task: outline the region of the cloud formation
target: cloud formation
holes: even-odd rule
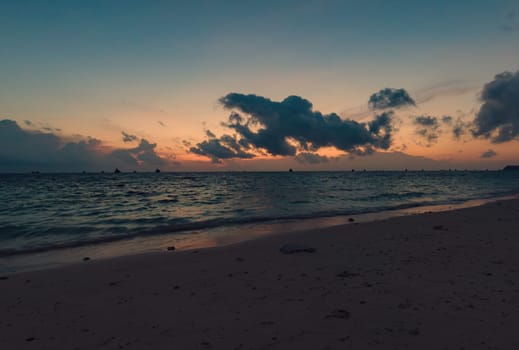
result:
[[[480,158],[491,158],[496,156],[497,154],[496,152],[491,149],[490,149],[485,152],[483,152],[480,156]]]
[[[432,116],[423,115],[421,116],[416,116],[413,121],[416,126],[416,134],[423,138],[427,140],[429,146],[437,141],[441,132],[440,127],[440,123],[438,117]]]
[[[471,126],[471,124],[465,121],[460,117],[455,118],[448,115],[444,115],[440,117],[425,115],[413,117],[413,124],[416,126],[415,133],[428,142],[427,147],[428,147],[437,142],[440,136],[448,131],[452,135],[455,140],[459,140],[463,135],[467,133]]]
[[[149,142],[145,139],[142,139],[137,147],[129,149],[118,149],[111,152],[109,156],[123,161],[126,166],[139,167],[144,165],[151,166],[162,166],[166,164],[166,161],[158,155],[156,153],[156,149],[157,145]]]
[[[370,109],[374,110],[389,109],[395,109],[408,106],[416,106],[415,101],[413,100],[405,89],[385,88],[376,93],[372,94],[369,99],[368,104]]]
[[[452,116],[445,115],[441,117],[442,122],[446,124],[452,124],[453,119]]]
[[[495,76],[494,80],[484,85],[481,95],[481,99],[483,103],[475,118],[473,134],[476,137],[482,137],[490,140],[494,143],[500,143],[510,141],[518,138],[519,134],[519,71],[515,73],[507,72],[501,73]]]
[[[320,155],[316,153],[306,152],[301,152],[295,156],[295,158],[299,163],[304,164],[316,164],[327,163],[331,160],[328,157]]]
[[[470,127],[470,123],[465,122],[462,118],[458,117],[452,124],[452,134],[455,140],[460,140],[461,137],[467,133]]]
[[[101,141],[91,137],[76,141],[67,141],[52,132],[30,131],[23,129],[13,120],[0,120],[0,171],[29,171],[33,170],[48,171],[95,171],[104,170],[111,171],[116,167],[129,170],[151,170],[156,167],[166,165],[168,162],[156,153],[156,145],[142,138],[137,147],[128,149],[111,149],[104,147]]]
[[[228,135],[224,135],[219,139],[215,138],[213,134],[213,138],[199,143],[194,147],[190,147],[190,152],[211,158],[212,162],[216,164],[221,163],[221,159],[232,159],[234,158],[249,159],[255,156],[242,150],[242,146],[238,144],[234,138]]]
[[[189,150],[193,153],[206,156],[217,162],[221,159],[238,158],[253,158],[256,154],[260,153],[276,156],[294,156],[299,152],[314,152],[323,147],[334,147],[340,150],[359,155],[370,154],[376,149],[389,149],[392,139],[392,112],[388,111],[376,116],[374,120],[368,123],[360,123],[353,120],[344,120],[334,113],[324,115],[318,111],[314,111],[311,103],[307,100],[297,96],[290,96],[280,102],[273,101],[267,98],[251,94],[230,93],[219,100],[223,107],[232,111],[227,121],[221,124],[234,132],[235,136],[225,135],[216,139],[213,134],[207,133],[209,140],[199,143]]]
[[[138,139],[137,136],[130,134],[127,133],[123,131],[121,132],[123,137],[122,138],[123,142],[132,142],[137,140]]]

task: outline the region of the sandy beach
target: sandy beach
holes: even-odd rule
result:
[[[478,207],[439,213],[433,213],[277,235],[223,247],[185,251],[173,251],[101,260],[94,259],[58,268],[0,276],[0,349],[356,349],[519,349],[519,200],[507,200]],[[307,250],[286,255],[279,250],[282,246]]]

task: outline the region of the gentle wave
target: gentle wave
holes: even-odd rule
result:
[[[110,234],[106,236],[99,236],[68,242],[62,242],[56,241],[50,244],[44,245],[22,247],[18,249],[0,249],[0,257],[30,253],[42,252],[57,249],[62,249],[113,242],[145,236],[150,236],[166,234],[197,232],[201,230],[223,227],[280,222],[285,222],[295,220],[303,220],[366,214],[420,207],[426,206],[456,204],[475,199],[485,199],[504,196],[508,195],[517,194],[517,192],[504,192],[482,197],[475,197],[445,201],[434,201],[419,203],[400,204],[400,205],[384,207],[378,207],[362,210],[315,212],[307,214],[271,217],[259,217],[216,219],[182,224],[170,224],[162,226],[157,226],[152,229],[144,230],[137,229],[133,230],[125,230],[118,227],[114,227],[109,230]],[[70,229],[59,228],[55,228],[50,230],[43,230],[44,233],[50,235],[66,235],[70,233]],[[95,227],[85,227],[79,226],[74,228],[75,234],[88,233],[95,229]]]
[[[473,199],[497,197],[519,192],[519,174],[515,172],[373,172],[337,173],[238,173],[142,174],[104,174],[0,175],[0,256],[116,241],[135,237],[165,234],[186,233],[220,227],[351,215],[409,208],[426,205],[457,203]]]

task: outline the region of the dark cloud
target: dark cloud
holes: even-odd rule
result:
[[[227,135],[223,135],[220,139],[216,139],[212,133],[213,137],[208,140],[198,143],[195,147],[191,147],[190,152],[211,158],[212,162],[216,164],[221,163],[221,159],[229,159],[236,158],[249,159],[254,157],[253,154],[245,152],[240,144],[236,140],[234,137]]]
[[[467,133],[470,127],[470,123],[464,122],[461,118],[457,118],[453,125],[452,126],[452,133],[454,137],[454,139],[459,140],[461,137]]]
[[[425,139],[429,143],[425,146],[429,146],[438,141],[440,135],[448,131],[453,135],[454,139],[459,140],[462,135],[466,134],[470,127],[470,124],[464,121],[461,117],[453,118],[452,116],[446,115],[440,117],[423,115],[414,117],[413,123],[416,127],[415,131],[417,135]]]
[[[232,110],[227,122],[221,124],[235,132],[235,137],[225,135],[218,139],[212,138],[191,148],[191,152],[210,157],[214,161],[231,158],[251,158],[258,153],[263,153],[271,155],[294,156],[299,152],[314,152],[323,147],[333,147],[353,154],[370,154],[376,149],[388,149],[391,143],[392,129],[392,111],[384,112],[369,123],[360,123],[353,120],[343,120],[335,113],[324,115],[317,111],[314,111],[310,102],[298,96],[290,96],[280,102],[273,101],[267,98],[255,95],[247,95],[236,93],[231,93],[221,98],[220,103],[227,109]]]
[[[519,132],[519,71],[515,73],[506,72],[496,75],[494,80],[484,85],[481,97],[483,104],[475,117],[473,135],[476,137],[481,137],[489,139],[494,143],[498,143],[510,141],[518,138]]]
[[[134,135],[126,133],[127,132],[122,131],[122,138],[123,142],[132,142],[138,140],[138,137]]]
[[[301,152],[295,156],[295,158],[299,163],[306,164],[313,164],[328,163],[330,159],[326,156],[322,156],[316,153],[306,152]]]
[[[427,116],[423,115],[425,116],[419,116],[415,117],[415,124],[422,126],[429,127],[437,127],[439,126],[438,119],[439,118],[431,116]]]
[[[212,132],[205,132],[210,139],[190,148],[191,153],[207,156],[217,163],[220,159],[241,158],[252,158],[258,153],[285,156],[295,156],[298,152],[314,152],[322,147],[332,147],[356,154],[371,154],[376,149],[388,149],[391,143],[392,129],[391,123],[393,114],[390,110],[379,115],[372,121],[366,124],[350,120],[343,120],[334,113],[325,115],[313,110],[310,102],[298,96],[290,96],[280,102],[276,102],[262,96],[231,93],[221,98],[220,102],[224,107],[232,111],[227,121],[221,124],[235,132],[235,136],[224,135],[218,139]]]
[[[416,126],[416,131],[415,129],[416,134],[423,138],[427,140],[429,146],[437,141],[441,133],[439,121],[437,117],[424,115],[422,116],[416,116],[413,122]]]
[[[56,150],[60,148],[61,144],[60,138],[53,134],[47,133],[23,131],[15,121],[9,120],[0,120],[0,166],[5,167],[18,162],[25,164],[29,163],[40,164],[44,164],[46,159],[50,154],[54,154]]]
[[[166,161],[156,153],[156,145],[142,139],[137,147],[128,149],[121,149],[111,150],[103,146],[100,140],[93,138],[85,138],[74,142],[66,141],[61,137],[52,133],[37,131],[29,131],[21,128],[15,121],[7,120],[0,120],[0,170],[5,172],[38,170],[45,171],[83,171],[112,170],[116,167],[131,170],[136,169],[151,170],[158,166],[166,165]]]
[[[415,102],[410,96],[405,89],[385,88],[374,94],[370,96],[368,103],[369,107],[373,110],[388,109],[392,108],[394,109],[402,107],[411,106],[415,106]]]
[[[144,165],[161,166],[166,164],[165,160],[156,154],[155,151],[157,145],[149,142],[145,139],[141,139],[140,143],[137,147],[129,149],[121,149],[115,150],[109,155],[123,161],[126,165],[134,167]]]
[[[483,158],[491,158],[496,156],[497,154],[496,152],[491,149],[489,149],[489,150],[483,153],[482,153],[480,157]]]
[[[55,128],[48,126],[43,126],[41,129],[44,131],[51,133],[56,132],[61,132],[61,129],[59,128]]]
[[[165,127],[166,126],[164,122],[160,121],[158,121],[158,124],[163,127]]]
[[[453,118],[451,116],[445,115],[441,118],[441,119],[443,123],[447,124],[451,124],[453,122]]]

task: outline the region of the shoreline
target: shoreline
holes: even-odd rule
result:
[[[370,222],[293,232],[207,249],[153,253],[82,262],[51,269],[14,274],[0,280],[2,313],[0,324],[0,347],[8,349],[229,349],[368,349],[377,348],[400,349],[519,349],[516,331],[519,320],[519,234],[519,198],[459,210],[404,216]],[[282,254],[279,249],[286,244],[294,244],[316,249],[310,253]]]
[[[79,262],[85,258],[106,260],[119,257],[162,252],[173,246],[178,251],[197,249],[205,249],[231,245],[242,242],[251,241],[274,235],[282,235],[288,232],[297,232],[353,224],[348,219],[353,218],[356,223],[363,223],[410,215],[418,215],[429,212],[441,212],[473,207],[499,201],[519,198],[519,193],[503,196],[472,199],[441,204],[420,204],[402,208],[368,212],[348,215],[328,216],[313,218],[279,220],[218,226],[213,228],[149,235],[139,235],[132,237],[124,237],[106,241],[89,243],[31,251],[12,252],[12,254],[0,255],[0,275],[8,275],[16,273],[49,269]],[[242,234],[243,230],[247,230],[247,235]]]

